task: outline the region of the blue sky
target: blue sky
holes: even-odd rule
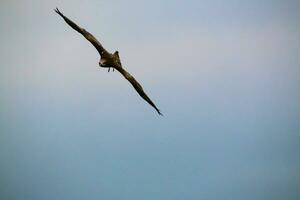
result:
[[[299,199],[300,173],[299,123],[300,117],[300,38],[299,15],[300,3],[296,1],[243,1],[231,0],[195,1],[191,0],[179,1],[82,1],[13,1],[1,1],[0,12],[0,60],[0,109],[0,199],[113,199],[161,199],[165,200],[184,199]],[[140,98],[131,86],[118,72],[109,72],[97,66],[99,57],[97,51],[80,35],[73,30],[52,10],[59,7],[64,14],[95,35],[109,51],[119,50],[123,65],[143,86],[145,90],[165,115],[161,117],[146,103]]]

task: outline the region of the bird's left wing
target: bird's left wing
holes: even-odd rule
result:
[[[69,25],[75,30],[83,35],[88,41],[92,43],[92,44],[97,50],[101,56],[108,53],[97,39],[90,33],[83,28],[80,27],[71,20],[65,16],[60,12],[58,8],[56,8],[55,11],[58,14],[65,20],[65,22]]]
[[[160,111],[152,101],[147,95],[144,91],[141,85],[137,82],[135,78],[123,68],[122,67],[120,68],[114,68],[117,70],[128,80],[138,93],[142,98],[146,101],[157,111],[159,115],[163,115],[162,114]]]

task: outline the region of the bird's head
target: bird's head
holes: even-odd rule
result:
[[[118,65],[122,66],[119,55],[119,53],[120,52],[116,51],[113,53],[113,57],[114,56],[116,61]]]
[[[115,51],[114,54],[115,55],[119,56],[119,52],[117,51]]]

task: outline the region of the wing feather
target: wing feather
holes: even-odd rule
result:
[[[146,101],[157,111],[159,115],[163,115],[162,114],[160,111],[152,101],[147,95],[144,91],[141,85],[137,82],[135,78],[123,68],[116,68],[116,70],[118,70],[131,84],[141,97]]]
[[[80,27],[71,20],[65,16],[60,12],[58,8],[56,8],[55,11],[58,14],[65,20],[65,22],[75,30],[83,35],[88,41],[92,43],[92,44],[97,50],[101,56],[106,53],[108,53],[97,39],[90,33],[83,28]]]

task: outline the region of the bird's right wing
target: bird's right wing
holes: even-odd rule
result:
[[[142,98],[146,101],[157,111],[159,115],[163,115],[162,114],[160,111],[147,95],[144,91],[141,85],[137,82],[135,78],[123,68],[114,68],[117,70],[128,80],[138,93]]]
[[[65,20],[65,22],[69,25],[75,30],[83,35],[88,41],[92,43],[92,44],[97,50],[101,56],[104,54],[108,53],[103,47],[99,41],[90,33],[83,28],[80,27],[71,20],[65,16],[60,12],[58,8],[56,8],[55,11],[58,14]]]

